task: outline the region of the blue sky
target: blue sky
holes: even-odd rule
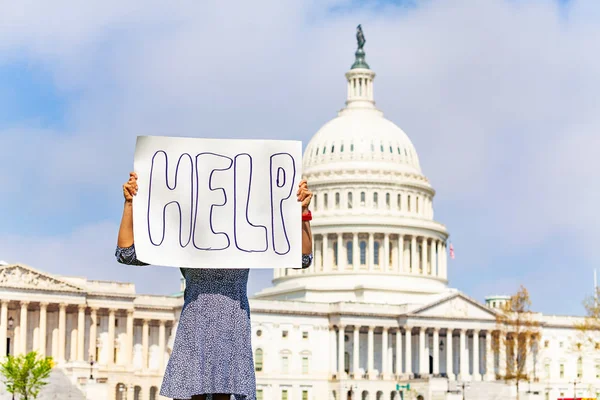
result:
[[[169,293],[178,290],[179,271],[167,268],[141,269],[117,265],[113,255],[122,202],[120,187],[132,166],[136,135],[151,135],[302,139],[304,143],[343,106],[345,92],[344,74],[353,62],[355,25],[362,23],[366,37],[367,61],[376,72],[375,93],[378,106],[409,135],[419,153],[422,169],[438,192],[434,201],[436,219],[447,225],[458,257],[449,263],[451,285],[480,300],[491,294],[513,293],[521,283],[531,290],[535,310],[557,314],[582,314],[581,301],[592,292],[593,269],[600,265],[597,205],[600,199],[597,181],[600,116],[598,105],[600,58],[595,50],[600,32],[600,5],[594,0],[565,1],[437,0],[407,2],[327,1],[183,2],[180,8],[170,8],[158,1],[105,2],[93,1],[82,3],[64,0],[51,5],[37,2],[0,3],[0,183],[1,187],[0,260],[21,262],[51,273],[135,282],[140,293]],[[270,284],[270,271],[251,272],[250,293]]]

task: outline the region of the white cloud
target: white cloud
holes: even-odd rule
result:
[[[59,92],[69,99],[64,132],[47,132],[28,128],[1,132],[2,143],[8,143],[10,165],[26,159],[19,169],[1,168],[0,183],[12,183],[13,195],[26,197],[29,179],[48,188],[44,203],[53,205],[47,212],[85,206],[88,198],[77,191],[95,191],[100,199],[117,199],[105,194],[117,189],[130,168],[135,135],[144,134],[272,138],[298,138],[305,142],[344,104],[344,73],[353,61],[355,25],[362,22],[367,40],[367,60],[377,73],[375,98],[386,115],[406,131],[418,149],[423,169],[438,192],[437,209],[453,234],[456,246],[469,255],[457,269],[466,273],[493,263],[490,247],[513,255],[547,243],[547,239],[567,234],[571,246],[559,251],[587,254],[587,262],[573,267],[580,275],[600,260],[592,248],[600,239],[594,210],[600,195],[596,185],[598,136],[597,95],[600,91],[600,58],[594,50],[600,28],[596,23],[600,5],[592,0],[572,2],[562,6],[550,1],[439,1],[422,2],[417,8],[397,7],[350,9],[329,14],[328,8],[344,2],[188,2],[177,8],[162,2],[55,2],[45,5],[32,1],[0,6],[0,53],[6,59],[24,57],[52,73]],[[35,267],[65,268],[59,259]],[[69,237],[56,236],[55,243],[69,243]],[[528,269],[541,270],[544,266],[528,263]],[[503,280],[502,271],[492,272]],[[113,243],[115,231],[106,243]]]

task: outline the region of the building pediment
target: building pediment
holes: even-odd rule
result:
[[[9,265],[0,267],[0,288],[27,289],[68,292],[84,292],[82,288],[48,274],[43,273],[27,266],[21,265]]]
[[[461,293],[457,293],[442,299],[413,311],[412,315],[423,317],[431,317],[457,319],[474,319],[495,320],[497,315],[495,311],[485,306]]]

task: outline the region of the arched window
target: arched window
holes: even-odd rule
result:
[[[340,147],[340,152],[343,152],[344,150],[344,144],[342,143]]]
[[[313,198],[312,200],[313,206],[313,210],[315,210],[316,211],[318,207],[317,195],[315,194],[313,194]]]
[[[388,255],[389,265],[387,266],[391,267],[393,264],[393,249],[391,245],[389,247],[389,253]]]
[[[415,200],[415,212],[418,213],[419,213],[419,204],[420,198],[417,196]]]
[[[337,192],[335,194],[335,207],[338,208],[339,208],[340,204],[340,194],[341,193]]]
[[[408,195],[407,200],[407,204],[408,212],[411,212],[411,197],[412,196]]]
[[[335,145],[332,145],[331,149],[331,153],[334,153]]]
[[[336,240],[333,244],[333,249],[334,265],[337,266],[338,264],[338,241]]]
[[[366,194],[365,192],[361,192],[360,195],[360,205],[364,207],[365,206],[366,198]]]
[[[353,264],[353,243],[352,241],[348,241],[347,243],[346,241],[347,259],[348,266]]]
[[[373,194],[373,203],[376,208],[378,205],[378,193],[376,192],[374,193]]]
[[[259,372],[263,370],[263,350],[259,348],[255,350],[255,355],[254,359],[255,363],[255,371]]]
[[[353,205],[353,196],[352,192],[348,192],[347,195],[347,201],[348,209],[352,209]]]
[[[389,210],[391,204],[390,195],[390,193],[386,193],[386,206]]]
[[[323,205],[324,210],[327,210],[328,208],[328,195],[329,194],[325,193],[323,195],[323,199],[324,205]]]
[[[379,261],[380,243],[377,241],[375,241],[374,244],[373,259],[374,265],[379,265]]]
[[[322,154],[325,154],[326,150],[326,146],[324,146],[322,152]]]
[[[150,400],[157,400],[157,394],[158,390],[156,386],[152,386],[150,389]]]
[[[116,386],[116,393],[115,391],[116,396],[116,400],[125,400],[126,393],[126,388],[124,384],[122,383],[118,383]]]
[[[366,263],[366,251],[367,245],[366,241],[362,240],[364,241],[360,241],[359,248],[360,246],[360,263],[361,265],[365,265]]]
[[[141,400],[141,386],[135,386],[134,389],[134,400]]]
[[[397,197],[397,206],[398,210],[401,210],[402,209],[401,204],[401,194],[398,194]]]
[[[352,142],[350,146],[350,151],[353,152],[354,150],[354,146]]]
[[[349,373],[350,367],[350,356],[349,352],[345,352],[344,357],[344,369],[346,373]]]

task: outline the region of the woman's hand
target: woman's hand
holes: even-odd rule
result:
[[[130,177],[128,181],[123,186],[123,194],[126,202],[127,202],[131,203],[138,190],[137,178],[137,174],[134,172],[130,172]]]
[[[302,211],[303,213],[307,211],[311,200],[313,195],[311,191],[308,189],[307,181],[308,180],[305,179],[301,180],[297,194],[298,201],[301,202],[302,206]]]

